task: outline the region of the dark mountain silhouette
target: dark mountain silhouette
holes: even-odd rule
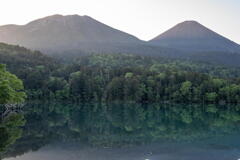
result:
[[[152,40],[148,42],[143,41],[134,36],[110,27],[88,16],[70,15],[66,16],[58,15],[53,15],[33,21],[25,25],[10,25],[0,26],[0,42],[23,46],[32,49],[41,51],[46,54],[54,56],[59,56],[59,58],[71,60],[77,57],[91,53],[129,53],[150,56],[159,56],[171,58],[179,58],[204,61],[218,63],[222,64],[239,65],[240,57],[240,49],[239,45],[208,29],[197,22],[193,21],[187,21],[180,24]]]
[[[172,48],[179,49],[187,51],[213,51],[230,52],[234,53],[236,52],[240,52],[240,46],[234,42],[226,38],[207,28],[199,23],[195,21],[185,21],[185,22],[178,24],[172,28],[160,35],[150,41],[150,43],[160,46]]]
[[[47,50],[54,50],[58,51],[67,50],[91,49],[97,48],[103,44],[131,44],[142,43],[139,39],[131,35],[118,30],[114,29],[87,16],[70,15],[68,16],[56,15],[51,16],[36,20],[29,23],[25,25],[8,25],[0,27],[0,41],[11,44],[15,44],[27,47],[32,49]]]
[[[93,43],[120,42],[129,42],[127,43],[140,42],[136,37],[114,29],[87,16],[70,15],[70,16],[55,15],[36,20],[22,26],[16,25],[8,25],[0,27],[0,40],[10,43],[19,44],[27,46],[31,48],[59,47],[67,47],[65,46],[73,47],[77,47],[79,43],[88,43],[95,42]]]
[[[10,25],[0,26],[0,42],[17,45],[23,46],[28,48],[42,51],[43,53],[56,55],[56,53],[62,57],[68,55],[72,57],[92,53],[129,53],[154,56],[158,55],[173,54],[175,51],[171,49],[163,48],[158,47],[149,45],[148,43],[140,40],[134,36],[110,27],[88,16],[70,15],[66,16],[58,15],[53,15],[33,21],[25,25]]]

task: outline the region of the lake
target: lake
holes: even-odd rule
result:
[[[118,103],[106,104],[99,104],[95,103],[81,104],[77,104],[54,102],[43,103],[35,102],[31,102],[26,104],[22,110],[10,115],[1,120],[0,131],[0,149],[2,159],[7,160],[204,160],[238,160],[240,157],[240,106],[232,105],[211,105],[155,104]]]

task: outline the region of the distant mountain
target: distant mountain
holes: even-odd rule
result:
[[[210,30],[197,22],[193,21],[187,21],[177,25],[168,31],[148,42],[143,41],[132,35],[118,30],[104,24],[88,16],[70,15],[66,16],[58,15],[53,15],[33,21],[25,25],[10,25],[0,26],[0,42],[23,46],[31,49],[38,50],[46,54],[54,56],[64,60],[69,60],[76,59],[77,57],[91,53],[128,53],[148,56],[189,59],[199,61],[203,61],[240,66],[240,49],[239,45]]]
[[[87,16],[71,15],[68,16],[56,15],[51,16],[36,20],[29,23],[25,25],[6,25],[0,27],[0,42],[2,42],[24,46],[32,49],[47,50],[57,51],[68,50],[90,50],[95,48],[99,48],[102,44],[107,48],[106,44],[110,44],[114,45],[119,44],[123,45],[126,44],[134,44],[143,43],[139,39],[131,35],[118,30],[112,28],[92,18]]]
[[[172,28],[160,35],[150,41],[150,43],[159,46],[173,48],[182,50],[187,51],[208,51],[206,52],[214,51],[229,52],[233,53],[238,52],[240,53],[240,46],[234,42],[226,38],[207,28],[199,23],[195,21],[185,21],[185,22],[178,24]]]

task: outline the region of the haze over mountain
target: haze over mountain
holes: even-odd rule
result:
[[[164,50],[168,55],[168,49],[158,48],[159,47],[163,47],[191,51],[210,51],[233,52],[239,52],[240,48],[239,45],[210,30],[197,22],[193,21],[186,21],[177,25],[166,32],[160,35],[149,42],[145,42],[140,40],[134,36],[110,27],[88,16],[70,15],[66,16],[58,15],[53,15],[36,20],[24,25],[10,25],[0,26],[0,42],[24,46],[33,49],[40,50],[44,52],[49,51],[53,52],[74,51],[95,52],[127,52],[143,54],[145,52],[145,54],[153,54],[155,55]],[[151,46],[153,44],[156,46]]]
[[[199,23],[195,21],[187,21],[180,23],[175,26],[162,34],[151,40],[150,43],[154,44],[159,46],[172,48],[179,49],[187,51],[209,51],[232,52],[232,53],[236,52],[240,52],[240,46],[234,42],[226,38],[207,28]]]
[[[139,39],[131,35],[118,30],[112,28],[92,18],[87,16],[71,15],[68,16],[56,15],[51,16],[36,20],[29,23],[25,25],[6,25],[0,27],[0,41],[5,43],[21,45],[32,49],[47,50],[59,50],[57,51],[66,50],[93,49],[99,47],[103,44],[132,44],[143,43]]]
[[[239,65],[240,57],[240,49],[239,45],[214,32],[195,21],[187,21],[179,24],[159,36],[148,42],[143,41],[134,36],[110,27],[88,16],[70,15],[66,16],[58,15],[53,15],[36,20],[24,25],[10,25],[0,26],[0,42],[23,46],[31,49],[43,51],[41,52],[51,55],[70,60],[79,56],[91,53],[128,53],[151,56],[158,56],[174,58],[180,58],[224,64],[233,65]]]

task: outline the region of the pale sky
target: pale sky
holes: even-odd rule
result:
[[[87,15],[110,26],[134,35],[143,40],[148,40],[153,38],[180,22],[187,20],[195,20],[222,35],[240,44],[240,0],[0,0],[0,25],[11,24],[25,24],[32,20],[55,14],[67,15],[72,14]]]

